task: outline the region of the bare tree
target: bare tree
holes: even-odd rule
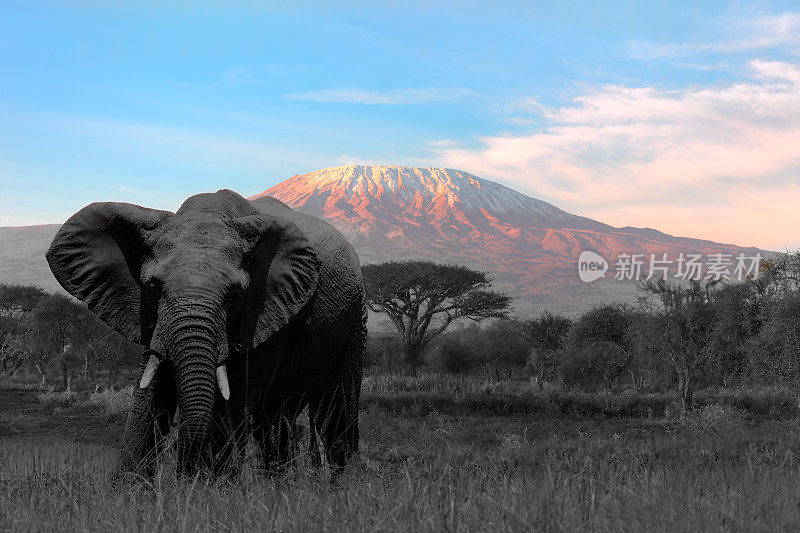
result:
[[[795,252],[777,253],[761,262],[759,276],[751,281],[759,294],[776,297],[800,292],[800,251]]]
[[[87,358],[91,355],[91,363],[86,363],[90,369],[86,371],[87,379],[93,379],[92,369],[96,366],[105,371],[107,381],[114,384],[119,378],[120,372],[127,369],[137,369],[142,348],[132,343],[127,339],[104,325],[107,334],[102,336],[86,350]]]
[[[403,340],[405,361],[410,371],[415,374],[423,353],[430,340],[443,332],[455,321],[462,318],[478,321],[495,317],[506,317],[512,298],[506,294],[488,290],[492,282],[486,273],[470,269],[465,266],[439,264],[428,261],[392,261],[379,264],[365,265],[363,269],[368,304],[371,310],[386,315],[395,331]]]
[[[26,321],[38,303],[46,294],[41,288],[32,285],[0,284],[0,368],[4,371],[8,370],[10,360],[12,364],[22,353],[22,338]]]
[[[69,386],[69,379],[78,361],[77,352],[84,348],[91,337],[100,327],[99,320],[83,305],[63,295],[51,294],[41,299],[31,314],[26,334],[26,351],[30,364],[35,367],[42,377],[44,384],[48,365],[58,356],[62,375],[62,384],[66,390]]]
[[[656,344],[663,351],[677,376],[677,384],[684,412],[691,409],[698,378],[706,367],[711,354],[710,341],[715,318],[712,298],[717,282],[692,280],[687,284],[656,277],[647,280],[641,280],[638,287],[643,294],[641,304],[649,305],[654,318],[652,331],[656,338]]]

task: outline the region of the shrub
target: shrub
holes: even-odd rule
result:
[[[531,339],[525,331],[523,323],[516,320],[498,320],[482,328],[476,324],[454,331],[440,341],[437,357],[443,370],[453,374],[464,373],[480,368],[496,379],[510,378],[524,369],[533,344]]]
[[[383,335],[379,336],[369,336],[366,343],[366,348],[364,356],[364,368],[367,369],[377,367],[387,369],[392,369],[402,366],[403,345],[400,339],[393,336]]]
[[[581,347],[600,341],[610,342],[620,346],[625,346],[628,335],[628,330],[631,325],[632,313],[630,308],[621,304],[603,304],[586,312],[576,320],[569,332],[567,345]]]
[[[90,395],[88,399],[89,403],[100,407],[109,413],[116,414],[123,413],[127,411],[131,404],[135,386],[131,385],[118,390],[111,388],[107,388],[101,391],[97,390]]]
[[[554,381],[558,376],[559,365],[564,355],[564,350],[554,350],[543,348],[533,347],[527,361],[526,368],[529,374],[536,383],[540,389],[544,387],[544,384]]]
[[[568,386],[577,387],[587,390],[595,390],[601,386],[610,391],[614,389],[615,382],[625,371],[627,360],[627,354],[618,344],[608,341],[597,341],[585,346],[571,349],[567,351],[561,363],[560,372],[563,383]]]
[[[530,338],[535,348],[542,351],[553,351],[564,348],[566,343],[566,338],[573,324],[572,319],[558,315],[554,315],[547,311],[545,311],[537,318],[525,321],[523,324],[525,331]]]
[[[443,370],[450,374],[456,375],[469,373],[473,369],[480,364],[480,358],[475,352],[474,346],[450,337],[446,339],[440,344],[439,351],[439,360]]]
[[[68,407],[74,404],[78,401],[78,394],[73,391],[55,391],[52,387],[47,390],[40,393],[37,396],[40,402],[45,406],[62,407]]]
[[[783,298],[772,300],[765,313],[765,319],[759,334],[748,341],[746,345],[746,349],[748,356],[748,365],[747,372],[750,380],[759,383],[795,383],[800,377],[800,367],[797,356],[800,351],[800,295],[789,295]]]

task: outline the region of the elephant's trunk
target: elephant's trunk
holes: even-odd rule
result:
[[[216,371],[217,350],[217,336],[211,320],[199,321],[195,318],[192,324],[179,328],[173,337],[175,349],[171,355],[174,364],[180,413],[180,424],[178,430],[178,467],[180,472],[191,475],[195,472],[201,459],[213,414],[217,380]]]
[[[216,380],[214,366],[212,360],[206,361],[199,359],[179,366],[177,371],[180,417],[180,424],[178,430],[178,465],[181,472],[188,474],[193,474],[199,463],[213,413]]]

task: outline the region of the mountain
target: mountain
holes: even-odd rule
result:
[[[602,300],[631,300],[636,292],[633,281],[615,281],[613,261],[622,254],[667,255],[673,262],[680,253],[707,256],[717,253],[755,255],[760,250],[696,239],[675,237],[653,229],[628,227],[618,228],[564,211],[546,202],[527,196],[502,185],[459,170],[397,166],[346,165],[294,176],[253,197],[272,196],[299,210],[325,219],[338,228],[350,239],[364,263],[415,258],[462,264],[490,272],[498,288],[507,291],[517,299],[517,313],[528,315],[544,310],[572,314]],[[59,225],[0,228],[0,280],[7,282],[37,283],[50,290],[59,289],[44,260],[44,254]],[[581,282],[577,275],[578,257],[586,250],[595,252],[612,263],[605,277],[592,283]]]
[[[5,283],[36,284],[51,292],[57,292],[66,293],[52,275],[44,255],[62,224],[50,224],[46,225],[11,227],[0,227],[0,282]]]
[[[397,166],[346,165],[294,176],[251,198],[273,196],[300,211],[324,218],[341,230],[355,246],[363,262],[415,258],[467,264],[490,272],[498,286],[516,296],[518,312],[528,314],[545,309],[573,313],[599,301],[615,299],[631,300],[635,294],[635,283],[613,280],[613,270],[602,279],[590,284],[580,281],[577,274],[578,258],[582,251],[591,250],[611,261],[621,254],[667,255],[668,259],[676,260],[680,253],[707,255],[717,253],[754,255],[760,250],[698,239],[675,237],[653,229],[628,227],[618,228],[564,211],[548,203],[525,195],[502,185],[459,170]]]

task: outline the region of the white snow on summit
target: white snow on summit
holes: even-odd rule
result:
[[[274,195],[293,207],[317,208],[327,213],[334,204],[340,205],[342,200],[356,209],[378,208],[408,212],[425,213],[439,219],[471,217],[481,213],[485,216],[516,224],[533,225],[577,226],[581,227],[602,225],[588,219],[570,214],[546,202],[532,198],[499,184],[459,170],[439,168],[424,168],[384,165],[350,165],[328,168],[293,177],[257,196]]]

